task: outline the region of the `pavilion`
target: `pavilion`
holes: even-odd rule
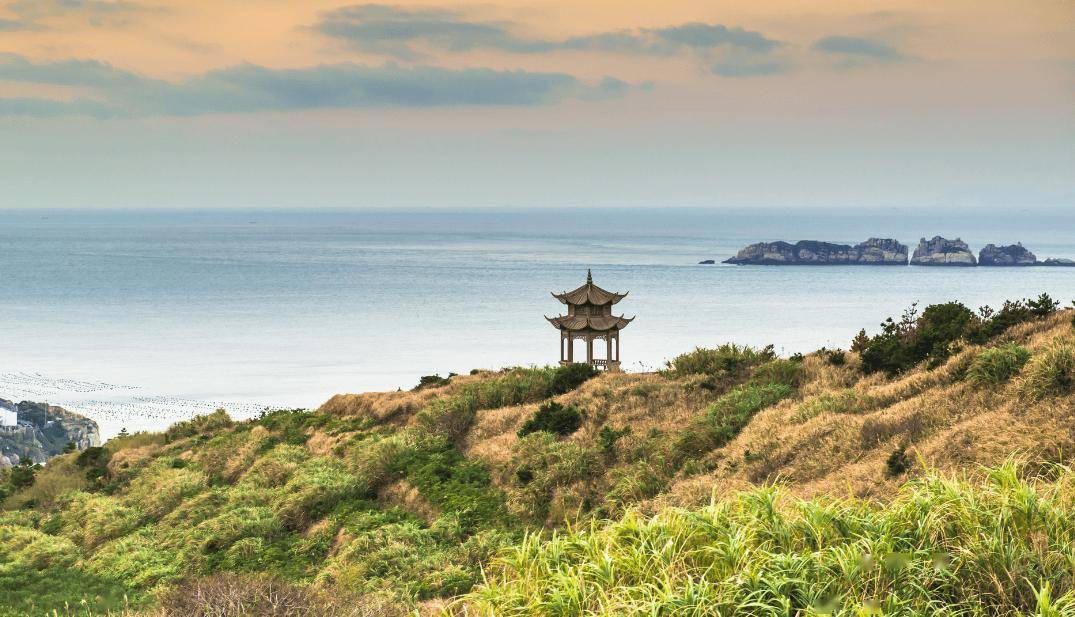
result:
[[[620,349],[619,332],[635,319],[612,315],[612,307],[627,295],[604,290],[593,283],[591,273],[588,269],[586,283],[572,291],[551,294],[568,308],[568,314],[546,319],[561,332],[560,353],[560,365],[574,364],[574,340],[586,340],[586,357],[585,362],[598,369],[616,371],[620,370]],[[594,340],[604,340],[606,344],[605,358],[594,358]]]

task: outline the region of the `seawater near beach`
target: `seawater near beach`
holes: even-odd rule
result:
[[[622,334],[624,369],[653,370],[683,350],[728,342],[774,346],[784,354],[846,345],[860,328],[872,329],[911,304],[959,300],[973,307],[1048,292],[1066,304],[1075,298],[1075,269],[796,267],[697,266],[701,259],[723,260],[748,242],[811,239],[853,243],[871,236],[892,237],[913,246],[921,236],[962,237],[976,251],[986,244],[1022,242],[1041,257],[1075,257],[1074,214],[999,213],[938,215],[905,210],[809,211],[773,210],[564,210],[504,212],[246,211],[0,212],[8,240],[0,259],[0,337],[6,348],[0,359],[0,398],[42,400],[87,413],[100,421],[105,438],[120,430],[159,429],[179,419],[222,406],[241,418],[267,407],[312,407],[336,393],[412,387],[421,375],[555,362],[559,336],[542,317],[562,308],[548,293],[577,287],[591,267],[597,285],[631,294],[616,307],[639,318]]]

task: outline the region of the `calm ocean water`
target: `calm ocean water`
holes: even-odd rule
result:
[[[908,305],[958,299],[974,307],[1047,291],[1066,303],[1075,297],[1075,269],[780,268],[695,265],[701,259],[723,260],[747,242],[781,239],[813,239],[853,242],[872,236],[895,237],[913,246],[922,235],[962,236],[976,252],[983,244],[1022,241],[1040,257],[1075,257],[1075,212],[957,213],[945,216],[922,211],[559,210],[551,211],[443,213],[227,211],[121,212],[0,211],[4,240],[0,253],[0,398],[46,400],[95,417],[107,436],[121,429],[159,428],[184,417],[222,405],[241,417],[267,406],[316,406],[335,393],[412,387],[420,375],[558,361],[558,335],[542,317],[561,310],[549,292],[575,288],[591,267],[597,285],[631,294],[617,307],[638,318],[621,336],[625,369],[649,369],[694,346],[733,342],[775,346],[786,353],[845,345],[861,326],[870,329]]]

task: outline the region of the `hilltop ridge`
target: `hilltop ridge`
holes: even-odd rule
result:
[[[280,410],[249,421],[233,421],[223,410],[176,424],[163,433],[140,433],[55,459],[3,502],[0,551],[1,615],[17,615],[29,604],[47,609],[88,597],[93,610],[122,607],[126,596],[132,610],[176,610],[181,598],[208,592],[258,594],[271,582],[329,615],[398,615],[414,609],[432,615],[448,606],[482,613],[483,574],[510,570],[487,570],[501,557],[561,530],[642,514],[663,516],[673,508],[697,508],[777,481],[792,497],[890,500],[908,480],[934,473],[979,474],[1017,454],[1036,470],[1067,463],[1075,447],[1075,314],[1044,297],[976,313],[956,303],[935,305],[887,322],[872,336],[863,331],[848,350],[827,350],[785,359],[766,349],[728,345],[685,352],[654,373],[596,373],[586,365],[473,371],[470,375],[426,378],[412,391],[336,395],[316,410]]]

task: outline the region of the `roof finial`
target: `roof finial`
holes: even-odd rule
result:
[[[593,284],[591,271],[589,268],[587,271],[587,284]]]

